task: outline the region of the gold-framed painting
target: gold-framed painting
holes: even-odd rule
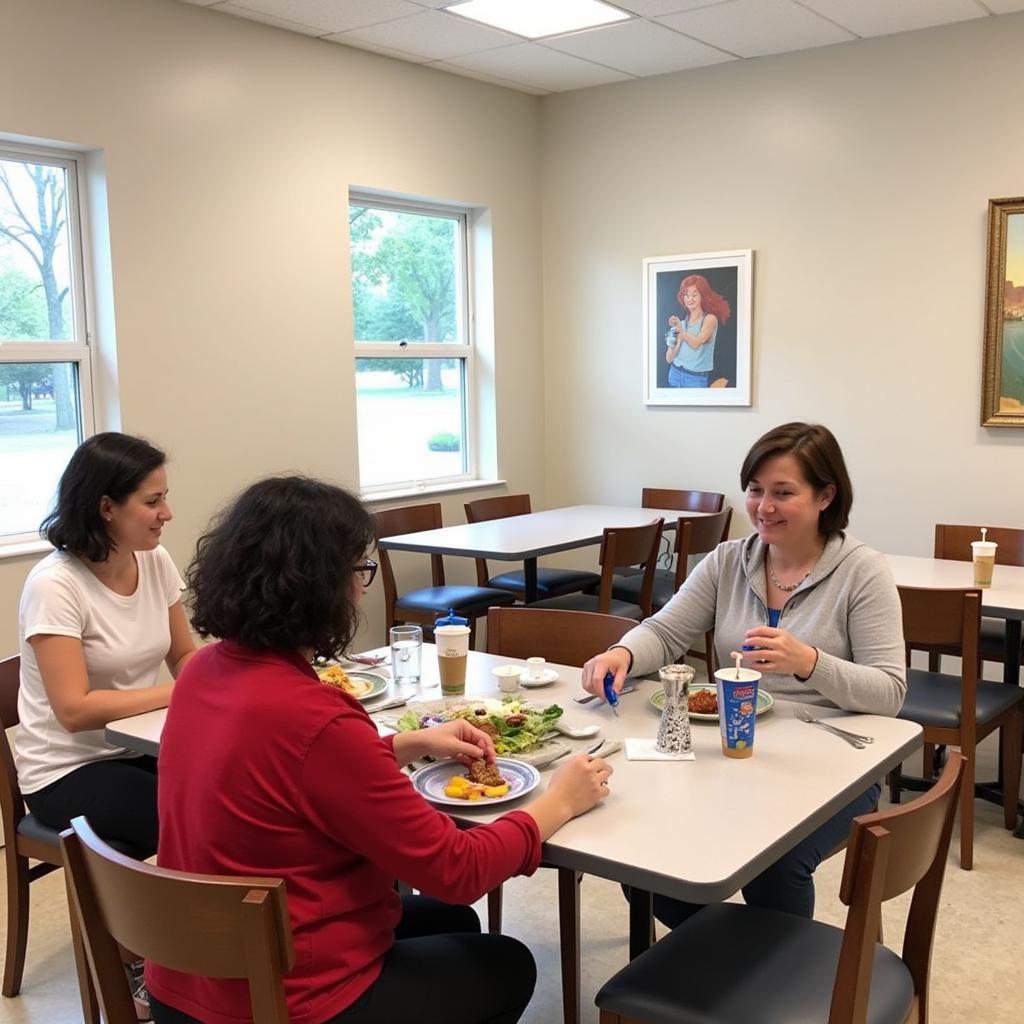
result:
[[[989,217],[985,332],[981,422],[984,426],[1024,427],[1024,197],[989,200]]]

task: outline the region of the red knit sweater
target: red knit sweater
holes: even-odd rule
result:
[[[297,959],[284,984],[292,1024],[320,1024],[353,1003],[376,980],[400,915],[400,901],[392,886],[397,877],[428,894],[453,903],[471,903],[512,875],[533,873],[540,860],[540,838],[533,818],[515,811],[490,824],[462,830],[418,795],[395,762],[392,738],[381,739],[360,703],[322,682],[297,653],[257,652],[227,641],[202,648],[187,664],[176,684],[161,741],[159,767],[160,866],[197,872],[284,877]],[[146,975],[149,990],[163,1002],[209,1024],[240,1024],[251,1020],[246,983],[194,977],[149,964]]]

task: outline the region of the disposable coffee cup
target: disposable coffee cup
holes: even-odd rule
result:
[[[747,668],[728,667],[715,671],[722,751],[725,756],[733,758],[747,758],[753,756],[753,751],[758,691],[761,673]]]
[[[437,625],[434,631],[442,693],[447,696],[459,696],[465,694],[466,670],[468,656],[470,628],[464,625]]]
[[[984,540],[971,542],[972,547],[974,574],[974,586],[982,588],[987,588],[991,586],[992,582],[997,543],[991,541]]]

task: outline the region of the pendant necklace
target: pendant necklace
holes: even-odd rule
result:
[[[810,575],[810,570],[806,573],[795,583],[791,585],[783,584],[776,575],[773,570],[771,564],[770,557],[766,552],[766,566],[770,580],[776,588],[785,593],[790,593],[796,590]]]

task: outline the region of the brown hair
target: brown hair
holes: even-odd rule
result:
[[[797,460],[808,483],[819,493],[830,484],[835,488],[835,497],[819,515],[819,532],[826,537],[839,533],[847,526],[853,499],[853,491],[841,449],[834,435],[823,425],[792,422],[777,427],[769,431],[756,441],[745,457],[740,474],[741,486],[745,490],[761,465],[767,459],[790,453]]]

